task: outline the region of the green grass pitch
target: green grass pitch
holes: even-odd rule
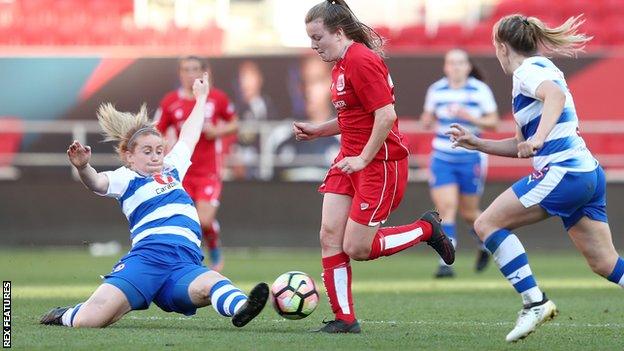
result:
[[[504,337],[513,326],[520,303],[520,299],[492,264],[483,274],[475,274],[472,269],[474,256],[470,253],[460,254],[455,265],[458,277],[452,280],[437,281],[431,278],[437,262],[433,253],[422,246],[408,252],[373,262],[353,263],[356,312],[364,333],[358,335],[321,335],[308,332],[332,316],[322,287],[320,307],[309,317],[299,321],[288,321],[281,318],[268,306],[258,318],[242,329],[233,328],[228,319],[221,317],[210,307],[201,309],[192,317],[163,312],[153,305],[146,311],[132,312],[114,326],[100,330],[42,326],[38,324],[39,317],[51,307],[73,304],[84,300],[100,282],[99,275],[108,273],[118,257],[91,258],[85,250],[71,249],[36,250],[0,249],[0,278],[12,281],[12,341],[14,349],[25,350],[260,350],[571,350],[624,350],[624,295],[621,289],[591,273],[581,256],[574,252],[529,252],[529,259],[538,282],[562,312],[555,320],[543,326],[525,340],[515,344],[505,344]],[[301,270],[309,273],[320,283],[320,259],[316,250],[229,250],[225,252],[226,264],[224,274],[246,291],[257,281],[270,282],[284,271]]]

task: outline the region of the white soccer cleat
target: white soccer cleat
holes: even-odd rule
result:
[[[558,313],[556,305],[544,296],[545,302],[539,302],[539,305],[526,306],[518,313],[519,315],[514,328],[506,337],[506,342],[514,342],[523,339],[537,329],[537,327],[548,321],[553,319]]]

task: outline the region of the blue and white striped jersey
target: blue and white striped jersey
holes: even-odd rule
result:
[[[128,219],[133,247],[143,240],[149,238],[146,242],[170,243],[188,245],[199,248],[201,244],[201,229],[197,212],[192,200],[183,188],[181,183],[190,165],[191,150],[182,142],[178,142],[164,159],[164,167],[162,173],[149,176],[143,176],[126,167],[121,167],[114,171],[102,172],[109,178],[109,186],[107,192],[102,195],[118,199],[124,214]]]
[[[480,160],[479,152],[462,148],[452,148],[452,143],[445,134],[453,123],[458,123],[465,127],[478,136],[481,131],[477,126],[457,116],[458,108],[464,108],[473,116],[479,117],[497,111],[497,106],[490,88],[484,83],[473,77],[469,77],[464,87],[456,89],[451,88],[447,78],[443,78],[432,84],[427,91],[424,107],[424,111],[434,114],[437,119],[436,135],[432,142],[433,156],[448,162],[463,162]]]
[[[533,158],[533,167],[538,171],[549,165],[556,165],[573,171],[582,172],[594,170],[598,164],[588,149],[578,130],[578,119],[573,99],[562,72],[547,58],[540,56],[536,56],[525,59],[513,74],[513,114],[525,140],[530,140],[536,132],[541,119],[544,102],[537,98],[536,91],[541,83],[548,80],[552,81],[558,85],[564,90],[566,97],[564,108],[555,126],[547,137],[543,146]]]

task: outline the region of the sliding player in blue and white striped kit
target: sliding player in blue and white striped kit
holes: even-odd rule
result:
[[[118,141],[117,150],[125,165],[114,171],[99,173],[89,165],[91,149],[75,141],[67,148],[68,157],[86,187],[97,194],[117,199],[129,222],[132,244],[130,252],[122,258],[88,300],[71,307],[54,308],[41,318],[41,323],[78,327],[107,327],[132,310],[147,309],[153,300],[163,311],[175,312],[190,316],[195,314],[197,308],[211,305],[221,315],[232,318],[232,323],[238,327],[244,326],[261,312],[268,298],[269,292],[266,282],[256,285],[247,297],[222,275],[202,265],[201,232],[198,215],[192,200],[182,187],[181,183],[191,163],[190,158],[202,130],[209,78],[205,72],[202,80],[197,79],[192,87],[197,103],[182,127],[178,141],[168,155],[164,156],[165,144],[162,136],[150,123],[144,106],[137,115],[117,112],[110,104],[103,104],[98,111],[98,119],[108,141]]]
[[[497,57],[505,73],[513,76],[513,113],[518,127],[515,138],[495,141],[477,138],[459,124],[449,133],[454,145],[503,156],[533,159],[534,172],[516,183],[497,198],[475,222],[475,229],[493,255],[495,261],[503,274],[521,295],[524,304],[514,328],[506,337],[507,342],[514,342],[527,336],[540,325],[556,316],[556,305],[542,293],[534,278],[523,246],[511,230],[543,220],[550,216],[560,216],[570,237],[594,272],[624,287],[624,262],[615,249],[607,219],[606,206],[606,184],[603,170],[587,148],[578,131],[578,119],[573,100],[562,73],[552,62],[539,53],[572,55],[581,50],[591,38],[576,32],[583,21],[576,17],[571,18],[557,28],[549,28],[537,18],[518,15],[503,17],[494,27],[493,34]]]

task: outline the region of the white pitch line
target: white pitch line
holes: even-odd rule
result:
[[[357,293],[362,292],[375,293],[400,292],[415,293],[422,292],[453,291],[457,292],[487,290],[506,290],[513,291],[506,279],[500,279],[469,281],[465,280],[450,281],[414,280],[363,281],[355,282],[352,290]],[[13,294],[15,298],[43,299],[52,298],[84,298],[90,295],[96,289],[98,285],[23,285],[13,284]],[[540,287],[547,289],[620,289],[617,285],[598,278],[588,278],[586,279],[540,279]],[[250,289],[256,283],[252,282],[240,282],[235,284],[244,290]]]
[[[479,326],[490,327],[513,326],[515,322],[509,321],[475,322],[473,321],[455,321],[451,322],[418,320],[414,321],[399,321],[369,320],[360,320],[360,323],[365,324],[392,325],[424,325],[447,326]],[[549,322],[544,325],[557,327],[572,328],[595,328],[616,329],[620,329],[624,328],[624,324],[612,323],[599,324],[589,323],[569,323]],[[123,318],[125,319],[142,320],[148,321],[153,320],[189,321],[205,319],[200,317],[171,317],[149,316],[137,316],[131,315]],[[274,319],[269,322],[280,323],[290,323],[291,321],[284,319]]]

